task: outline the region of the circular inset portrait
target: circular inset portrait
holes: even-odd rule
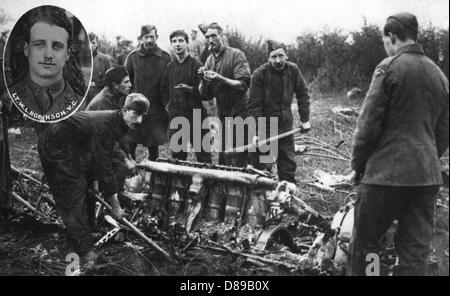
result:
[[[67,118],[80,107],[88,90],[92,73],[92,57],[88,35],[78,18],[63,8],[47,5],[34,8],[25,13],[17,22],[13,28],[7,41],[3,57],[4,78],[10,97],[17,108],[30,119],[41,122],[56,122]]]

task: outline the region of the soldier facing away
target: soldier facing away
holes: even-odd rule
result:
[[[449,90],[448,81],[441,69],[425,55],[422,46],[417,43],[418,29],[418,21],[414,15],[407,13],[400,13],[389,17],[384,27],[382,36],[386,52],[389,56],[376,67],[369,90],[363,104],[354,135],[351,165],[353,171],[351,175],[358,183],[355,211],[353,237],[351,242],[350,271],[351,275],[366,275],[368,254],[378,254],[380,247],[379,242],[395,218],[399,221],[395,236],[395,246],[399,260],[398,275],[425,275],[433,232],[434,216],[436,197],[442,181],[439,159],[447,149],[449,144]]]

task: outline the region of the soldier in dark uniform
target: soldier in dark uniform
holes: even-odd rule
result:
[[[130,132],[129,139],[131,152],[135,157],[135,149],[138,143],[148,147],[149,157],[150,160],[155,160],[159,154],[158,145],[165,144],[168,140],[168,115],[164,108],[163,102],[167,100],[168,92],[163,86],[163,78],[167,65],[171,60],[170,55],[159,47],[156,42],[158,38],[157,30],[155,26],[151,25],[147,25],[141,27],[141,33],[139,37],[141,44],[139,48],[131,52],[126,59],[125,66],[129,74],[133,87],[133,91],[141,93],[149,99],[150,105],[149,115],[138,129]]]
[[[249,103],[249,116],[253,116],[256,120],[260,117],[266,118],[266,138],[273,135],[270,134],[270,117],[274,117],[278,118],[278,133],[283,133],[292,130],[293,126],[293,115],[291,110],[291,106],[294,96],[297,98],[298,110],[300,117],[300,126],[303,132],[309,131],[311,127],[309,122],[310,108],[310,100],[307,87],[302,75],[297,65],[291,62],[287,61],[286,49],[284,45],[273,41],[268,41],[267,48],[269,57],[269,61],[255,70],[250,86]],[[296,184],[295,175],[296,169],[294,135],[278,140],[277,166],[279,179],[287,181]],[[256,167],[262,169],[270,169],[273,163],[261,163],[259,160],[259,153],[251,154],[252,164]],[[259,138],[254,138],[255,142]]]
[[[111,58],[107,55],[103,53],[98,50],[98,37],[94,32],[89,33],[89,37],[91,44],[91,48],[93,56],[93,63],[92,78],[90,87],[84,105],[88,105],[93,98],[102,90],[104,85],[103,82],[104,76],[106,71],[111,68]]]
[[[418,23],[414,15],[407,13],[399,13],[388,18],[383,30],[383,39],[386,52],[389,56],[376,67],[369,90],[364,101],[355,132],[351,165],[353,170],[352,177],[361,184],[357,187],[353,236],[351,246],[351,275],[367,275],[368,265],[376,262],[368,254],[377,254],[380,249],[380,240],[394,219],[398,219],[398,228],[395,235],[395,246],[399,260],[399,268],[395,274],[402,275],[425,275],[433,232],[434,216],[436,198],[442,179],[439,159],[447,149],[449,144],[449,87],[447,78],[437,65],[425,56],[422,46],[417,43]]]
[[[182,135],[190,140],[182,139],[182,151],[173,152],[173,157],[182,160],[186,160],[187,156],[187,143],[189,142],[194,145],[194,137],[199,136],[200,141],[197,141],[200,146],[194,148],[198,162],[211,162],[211,155],[201,147],[201,142],[204,134],[208,131],[202,128],[202,132],[194,130],[194,109],[198,115],[197,121],[201,124],[207,116],[206,110],[203,106],[201,97],[198,88],[200,81],[198,74],[198,69],[203,65],[195,58],[189,54],[188,49],[189,40],[186,32],[179,30],[173,32],[170,36],[170,41],[174,52],[176,56],[175,60],[169,63],[167,67],[165,82],[167,85],[169,96],[168,101],[164,103],[169,114],[170,121],[177,117],[182,117],[189,120],[190,128],[190,134]],[[170,129],[171,136],[183,129],[180,127],[177,129]],[[195,131],[200,134],[194,135]],[[172,148],[172,142],[170,147]]]
[[[28,74],[13,85],[8,86],[9,93],[13,101],[22,112],[32,119],[42,122],[47,122],[56,121],[67,117],[74,112],[81,103],[82,99],[82,94],[77,94],[63,76],[63,68],[66,62],[69,58],[69,48],[72,42],[71,37],[71,25],[64,11],[52,9],[39,11],[29,16],[29,30],[25,32],[25,42],[24,53],[28,60]]]
[[[57,209],[66,226],[69,241],[79,254],[86,254],[86,260],[95,260],[95,254],[92,250],[92,243],[89,212],[94,203],[87,194],[90,187],[96,192],[102,192],[113,208],[113,214],[118,218],[123,215],[116,193],[118,192],[113,172],[113,161],[114,147],[126,134],[129,128],[136,128],[142,121],[142,117],[148,111],[149,102],[142,94],[130,94],[121,110],[92,112],[86,111],[76,113],[66,120],[50,125],[38,135],[38,150],[44,172],[48,180],[51,192],[55,200]]]

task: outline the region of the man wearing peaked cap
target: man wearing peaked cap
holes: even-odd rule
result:
[[[301,122],[300,126],[303,132],[309,131],[311,127],[309,122],[310,108],[310,100],[307,87],[302,75],[297,65],[291,62],[287,61],[287,54],[285,44],[270,40],[267,43],[268,62],[256,69],[250,83],[249,106],[249,115],[258,120],[258,118],[266,118],[266,129],[265,138],[269,138],[276,131],[280,134],[289,131],[293,129],[293,115],[291,110],[294,94],[297,100],[298,110]],[[296,185],[295,174],[296,170],[294,136],[293,135],[279,140],[277,144],[278,150],[276,160],[279,178],[282,181],[287,181]],[[258,152],[250,154],[251,163],[256,167],[262,169],[271,169],[273,163],[267,159],[263,161],[263,154]],[[272,126],[270,122],[271,117],[278,118],[278,126]],[[254,143],[260,138],[255,137]]]
[[[366,275],[373,274],[373,270],[367,266],[374,263],[367,259],[369,254],[377,254],[380,250],[380,240],[395,219],[399,222],[395,237],[395,246],[399,261],[399,268],[395,271],[395,275],[426,275],[433,233],[434,221],[435,203],[439,188],[443,181],[440,169],[440,158],[447,150],[449,143],[449,86],[447,77],[436,64],[426,56],[421,45],[417,43],[418,29],[418,22],[415,16],[409,13],[398,13],[387,18],[382,37],[388,57],[377,66],[373,75],[371,85],[364,101],[354,134],[351,167],[353,171],[351,175],[358,184],[356,189],[357,197],[355,208],[353,236],[350,251],[350,275]]]
[[[163,79],[167,65],[171,60],[170,55],[159,47],[157,43],[158,37],[157,28],[153,25],[143,25],[139,37],[140,44],[139,48],[131,52],[128,56],[125,62],[126,71],[128,71],[133,88],[133,91],[141,93],[149,100],[150,104],[149,116],[145,118],[143,123],[138,129],[131,131],[128,137],[131,153],[135,158],[135,149],[139,143],[148,148],[149,159],[154,160],[158,158],[159,154],[159,145],[165,144],[168,140],[168,115],[163,106],[163,102],[167,101],[168,93],[163,87]]]

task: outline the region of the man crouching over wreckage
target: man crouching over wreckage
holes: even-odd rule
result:
[[[39,135],[38,144],[39,153],[43,168],[55,200],[57,209],[62,218],[67,229],[68,242],[80,255],[84,255],[87,262],[94,262],[97,256],[92,250],[93,244],[91,233],[95,200],[89,193],[90,189],[96,194],[101,191],[113,208],[113,216],[119,220],[123,215],[123,211],[117,198],[118,189],[113,174],[113,160],[114,146],[121,138],[125,136],[129,128],[134,129],[141,123],[144,115],[149,111],[149,101],[143,94],[133,93],[128,95],[121,110],[109,111],[81,112],[76,113],[64,121],[51,125]]]

